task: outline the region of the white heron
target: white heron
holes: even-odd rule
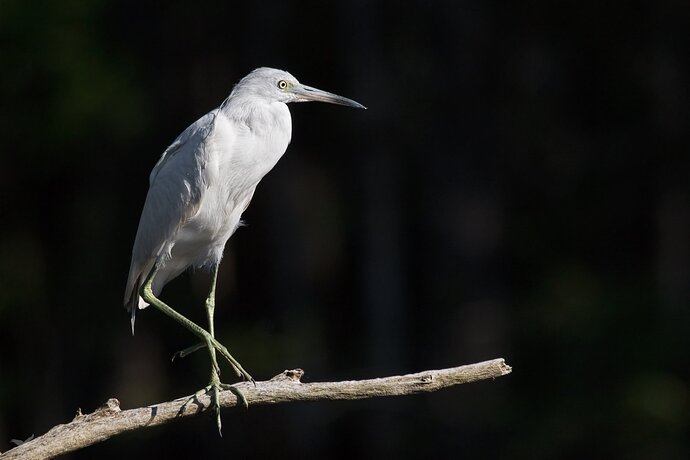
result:
[[[211,376],[209,385],[196,393],[210,392],[219,432],[221,427],[218,395],[221,389],[233,389],[220,382],[216,350],[228,361],[239,376],[246,380],[254,380],[215,338],[214,327],[215,291],[218,269],[226,243],[238,227],[241,215],[247,207],[259,182],[274,166],[284,153],[291,139],[291,116],[286,103],[318,101],[360,108],[366,108],[355,101],[301,84],[289,72],[268,68],[258,68],[243,78],[219,107],[204,115],[182,132],[164,152],[150,174],[149,187],[134,244],[124,300],[125,305],[131,312],[131,325],[133,334],[137,310],[152,305],[184,326],[200,338],[202,342],[177,354],[183,356],[201,348],[208,348],[211,360]],[[205,303],[208,320],[207,331],[161,301],[158,296],[165,285],[191,266],[209,269],[212,274],[211,288]],[[246,402],[241,394],[235,391],[239,398]]]

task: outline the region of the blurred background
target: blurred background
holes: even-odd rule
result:
[[[242,76],[260,65],[287,69],[302,82],[355,99],[370,109],[361,111],[320,104],[292,104],[293,140],[284,157],[261,184],[221,264],[216,320],[218,337],[257,379],[267,379],[287,368],[304,367],[304,382],[365,378],[447,367],[502,357],[515,369],[510,376],[421,396],[353,402],[317,402],[223,412],[224,437],[220,439],[209,416],[127,434],[73,454],[66,458],[262,458],[286,453],[298,458],[428,458],[441,455],[469,458],[563,459],[576,458],[681,459],[690,458],[689,328],[690,277],[689,36],[690,4],[686,1],[606,3],[591,1],[454,1],[240,2],[40,1],[0,0],[0,207],[0,449],[73,418],[78,408],[89,413],[112,396],[128,409],[188,395],[207,383],[209,362],[202,352],[171,364],[171,354],[194,343],[193,336],[153,309],[140,313],[134,338],[122,302],[132,245],[148,185],[148,174],[162,152],[185,127],[219,104]],[[208,274],[184,274],[165,288],[162,298],[194,320],[204,323]]]

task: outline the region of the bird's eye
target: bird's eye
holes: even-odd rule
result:
[[[277,85],[279,89],[284,90],[286,89],[288,85],[287,81],[283,80],[280,80]]]

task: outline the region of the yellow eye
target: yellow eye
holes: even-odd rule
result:
[[[288,87],[288,85],[287,81],[283,80],[280,80],[277,85],[279,89],[284,90]]]

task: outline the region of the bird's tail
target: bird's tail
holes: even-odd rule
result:
[[[150,262],[143,265],[137,265],[133,262],[130,270],[127,285],[125,290],[124,305],[126,310],[130,312],[131,316],[131,325],[132,335],[134,335],[136,315],[137,311],[146,307],[149,305],[139,295],[142,286],[145,280],[153,266],[153,261]]]
[[[138,305],[137,307],[130,307],[131,319],[131,330],[133,337],[134,335],[135,329],[136,313],[138,309]]]
[[[140,297],[139,292],[142,283],[138,283],[138,289],[136,289],[129,300],[125,304],[126,310],[130,312],[131,316],[131,327],[132,335],[134,335],[135,328],[136,314],[138,310],[146,308],[149,304]]]
[[[132,335],[134,335],[135,327],[136,314],[139,307],[139,299],[140,301],[139,292],[141,285],[140,281],[138,278],[131,287],[129,285],[127,290],[124,304],[126,310],[130,312],[131,316],[131,327]]]

